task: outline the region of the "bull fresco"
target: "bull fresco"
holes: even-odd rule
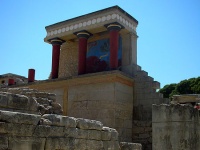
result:
[[[97,72],[106,71],[110,70],[109,65],[109,59],[110,55],[109,46],[109,39],[102,39],[100,40],[88,43],[87,57],[86,62],[86,72],[88,73],[92,73]],[[119,41],[118,58],[118,68],[119,70],[121,66],[122,50],[122,41],[120,36]]]

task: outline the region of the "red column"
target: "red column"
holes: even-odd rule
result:
[[[10,79],[12,78],[8,79],[8,83],[9,87],[10,85],[14,85],[15,84],[14,79]]]
[[[110,62],[109,67],[110,65],[110,70],[114,70],[117,69],[118,65],[118,54],[119,42],[118,44],[119,38],[119,32],[121,28],[122,27],[118,24],[111,24],[107,26],[108,31],[109,30],[110,46]]]
[[[35,78],[35,70],[33,69],[29,69],[28,74],[28,82],[34,82]]]
[[[85,74],[86,72],[86,61],[87,45],[87,41],[91,34],[88,32],[85,31],[81,32],[75,33],[77,36],[79,40],[79,44],[78,55],[78,75]]]
[[[50,41],[52,45],[52,63],[51,78],[53,79],[58,78],[59,64],[60,52],[60,48],[62,44],[64,41],[60,39],[57,38],[55,39],[50,40]]]

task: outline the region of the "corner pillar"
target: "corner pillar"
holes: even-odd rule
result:
[[[74,33],[78,38],[78,46],[79,44],[78,49],[78,75],[85,74],[86,72],[86,61],[87,45],[87,41],[88,39],[91,35],[92,34],[86,31],[82,31]]]
[[[58,78],[59,66],[60,52],[60,48],[63,42],[64,43],[65,41],[58,38],[54,38],[54,39],[49,40],[52,45],[52,66],[51,75],[51,79],[53,79]]]
[[[119,31],[121,30],[122,26],[120,24],[116,23],[111,23],[113,24],[105,25],[108,31],[109,31],[110,47],[110,62],[109,64],[110,70],[114,70],[118,68],[118,57],[119,41]]]

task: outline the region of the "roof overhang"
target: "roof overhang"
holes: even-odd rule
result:
[[[122,25],[123,25],[126,30],[130,32],[132,32],[136,34],[136,29],[138,22],[138,21],[118,6],[115,6],[108,8],[98,11],[81,16],[64,21],[54,24],[45,27],[47,32],[47,34],[45,38],[44,37],[44,41],[49,43],[49,39],[58,38],[65,40],[69,40],[77,38],[75,34],[74,36],[74,33],[82,30],[86,30],[91,33],[94,34],[103,32],[107,30],[105,26],[103,25],[115,22],[117,22]]]

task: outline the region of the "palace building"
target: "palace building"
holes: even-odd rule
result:
[[[152,109],[152,104],[159,104],[167,100],[155,90],[159,89],[160,83],[156,81],[145,72],[137,63],[137,29],[138,21],[125,11],[118,6],[115,6],[105,9],[67,20],[50,25],[45,27],[47,34],[43,41],[52,45],[52,69],[48,80],[33,82],[22,85],[30,88],[55,93],[57,96],[57,101],[63,106],[63,115],[71,116],[79,118],[86,118],[100,121],[106,126],[115,128],[119,133],[120,141],[135,142],[141,143],[145,141],[147,146],[151,144],[151,131]]]

